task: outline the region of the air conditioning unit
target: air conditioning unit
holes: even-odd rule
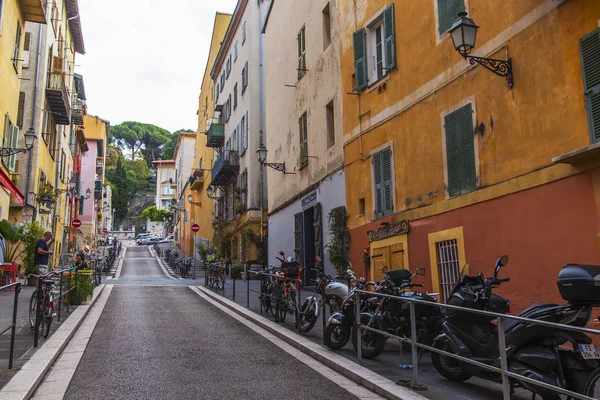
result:
[[[65,58],[56,56],[52,58],[52,73],[63,73],[64,71],[63,67],[64,63],[64,59]]]

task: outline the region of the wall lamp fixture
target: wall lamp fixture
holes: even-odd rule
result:
[[[294,173],[290,173],[285,171],[285,162],[283,163],[269,163],[264,161],[266,161],[267,153],[268,151],[264,145],[260,145],[256,152],[257,152],[258,160],[263,166],[269,167],[276,170],[284,173],[285,174],[296,174]]]
[[[30,151],[33,147],[36,137],[34,130],[29,130],[24,134],[25,140],[25,148],[18,148],[0,147],[0,157],[8,157],[14,155],[18,153],[26,153]]]
[[[510,57],[506,60],[477,57],[469,55],[475,46],[477,31],[479,27],[474,22],[472,19],[468,18],[466,12],[462,12],[458,14],[459,18],[454,23],[450,30],[451,35],[455,49],[462,55],[464,59],[468,59],[471,65],[477,64],[481,65],[495,74],[502,77],[506,78],[508,83],[508,87],[512,89],[513,85],[512,61]]]
[[[190,193],[187,197],[188,202],[193,205],[201,206],[201,202],[196,202],[192,201],[193,198],[191,194]]]

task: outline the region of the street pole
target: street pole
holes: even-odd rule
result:
[[[194,246],[193,244],[194,249],[193,254],[194,258],[193,263],[193,278],[195,281],[196,277],[196,252],[197,248],[196,243],[196,232],[194,232]]]

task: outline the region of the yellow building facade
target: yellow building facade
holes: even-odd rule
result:
[[[0,9],[0,66],[0,125],[3,147],[17,147],[18,128],[17,121],[18,117],[20,81],[22,68],[21,58],[23,51],[25,22],[29,21],[42,24],[46,23],[45,12],[41,0],[5,0]],[[0,168],[0,181],[2,189],[0,189],[0,219],[8,219],[11,197],[20,204],[24,204],[24,195],[15,185],[10,174],[14,169],[14,156],[3,158]]]
[[[344,123],[344,148],[348,221],[350,232],[350,259],[360,272],[372,278],[381,277],[381,267],[411,269],[427,266],[426,285],[444,300],[465,263],[475,260],[485,263],[474,271],[490,275],[496,258],[507,253],[515,265],[512,283],[503,288],[517,309],[526,307],[535,296],[554,301],[559,298],[555,280],[560,267],[569,262],[600,264],[598,191],[599,181],[600,99],[597,94],[600,47],[600,3],[583,0],[509,0],[500,3],[483,0],[456,1],[449,9],[445,0],[421,1],[339,0]],[[480,26],[471,56],[511,61],[514,85],[480,65],[464,60],[454,47],[449,30],[462,10]],[[525,287],[535,276],[536,288]]]
[[[206,132],[208,128],[210,119],[214,117],[214,82],[210,75],[210,70],[217,56],[231,19],[232,14],[216,13],[207,62],[203,76],[201,90],[198,100],[198,125],[195,146],[195,168],[191,171],[189,188],[193,203],[186,202],[186,208],[190,209],[191,220],[199,225],[200,229],[196,237],[212,241],[213,235],[213,201],[207,194],[206,189],[210,184],[214,153],[212,148],[206,146]]]

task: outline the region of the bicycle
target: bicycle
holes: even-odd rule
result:
[[[56,286],[56,281],[46,279],[52,276],[60,276],[55,272],[51,272],[43,275],[30,274],[27,278],[34,277],[38,279],[42,279],[42,292],[38,295],[37,287],[30,300],[29,311],[29,320],[31,328],[35,329],[39,328],[44,338],[48,338],[53,317],[55,315],[53,298],[54,300],[54,294],[52,290]]]

